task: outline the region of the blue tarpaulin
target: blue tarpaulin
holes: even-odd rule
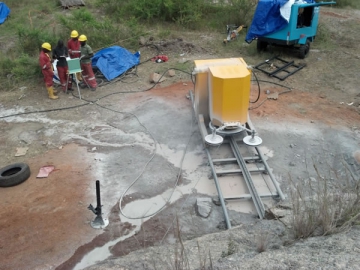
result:
[[[260,0],[257,6],[254,14],[253,19],[246,36],[245,41],[249,43],[258,37],[262,37],[268,34],[274,33],[286,27],[289,22],[282,16],[280,12],[280,8],[286,4],[290,0]],[[300,0],[307,3],[313,3],[315,0]]]
[[[117,77],[125,72],[131,68],[139,64],[140,62],[140,52],[137,52],[134,54],[123,48],[118,46],[113,46],[101,50],[95,53],[92,59],[92,66],[98,68],[106,78],[109,81]]]
[[[0,3],[0,24],[4,23],[4,22],[9,15],[10,14],[10,10],[6,5],[5,3],[1,2]]]

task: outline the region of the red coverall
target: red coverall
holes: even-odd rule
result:
[[[68,52],[69,50],[69,55],[71,59],[76,58],[80,58],[81,55],[80,50],[80,43],[77,38],[75,41],[74,39],[70,39],[67,44]],[[74,53],[71,51],[79,51],[78,53]]]
[[[87,85],[89,85],[92,90],[94,90],[97,88],[97,84],[96,80],[92,67],[90,58],[86,58],[88,59],[83,59],[80,61],[82,72],[82,76],[85,81]],[[81,47],[81,55],[84,56],[88,56],[93,54],[92,48],[87,44],[85,44],[85,45]]]
[[[47,88],[53,86],[53,78],[54,74],[50,56],[42,51],[40,53],[39,60],[39,64],[42,70],[42,73],[44,77],[44,81]]]
[[[70,58],[72,59],[76,58],[80,58],[81,55],[80,50],[80,41],[77,39],[72,39],[68,40],[67,46],[69,53]],[[82,80],[81,73],[76,73],[77,80],[80,81]],[[75,51],[80,51],[76,53],[74,53],[72,52]]]

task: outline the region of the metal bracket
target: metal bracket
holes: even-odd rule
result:
[[[265,73],[271,77],[274,77],[283,80],[305,67],[305,64],[301,65],[296,65],[293,60],[289,62],[278,57],[279,56],[275,56],[253,67]],[[272,68],[272,70],[268,72],[269,68]],[[285,73],[286,74],[282,76],[279,74],[284,74]]]

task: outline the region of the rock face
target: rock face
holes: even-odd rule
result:
[[[278,221],[261,220],[253,224],[241,225],[230,230],[203,236],[199,238],[172,245],[153,247],[133,252],[126,256],[105,261],[87,268],[92,270],[111,269],[217,269],[317,269],[360,269],[360,226],[356,226],[344,233],[327,236],[314,237],[288,244],[285,225]]]
[[[85,2],[82,0],[60,0],[61,5],[63,8],[67,8],[75,6],[85,6]]]

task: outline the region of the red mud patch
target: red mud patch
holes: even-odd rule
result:
[[[87,208],[89,202],[96,202],[95,193],[95,182],[90,175],[91,167],[84,157],[89,156],[85,148],[73,144],[65,146],[62,150],[52,150],[25,162],[30,166],[31,176],[27,181],[17,186],[0,189],[0,195],[2,203],[0,210],[0,245],[1,269],[50,269],[62,262],[72,255],[78,246],[91,240],[97,233],[91,227],[89,223],[93,215]],[[55,165],[55,170],[46,178],[36,179],[39,168],[45,165]]]
[[[267,99],[267,94],[262,90],[260,98],[258,102],[251,105],[250,115],[256,117],[270,117],[273,119],[292,121],[300,121],[304,120],[310,122],[320,122],[330,126],[342,126],[351,127],[360,124],[360,116],[355,107],[347,104],[345,102],[337,103],[327,100],[325,95],[319,95],[307,92],[304,92],[294,89],[290,91],[279,95],[277,100]],[[283,92],[287,89],[275,87],[261,87],[263,89],[270,90],[270,93],[278,92],[279,93]],[[253,86],[252,93],[252,99],[255,100],[257,93],[257,87]]]
[[[329,16],[337,18],[342,18],[346,19],[349,18],[345,16],[334,12],[324,11],[320,11],[320,14]]]

